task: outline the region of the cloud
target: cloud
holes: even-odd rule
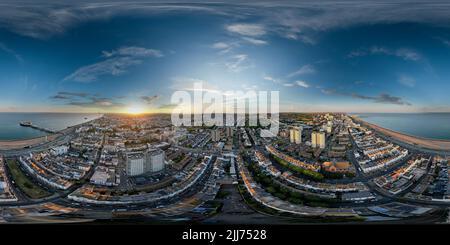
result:
[[[99,108],[103,109],[123,107],[124,105],[111,98],[100,97],[96,94],[93,95],[88,93],[80,92],[73,92],[61,91],[55,95],[48,97],[55,101],[59,101],[66,105],[91,108]]]
[[[255,45],[265,45],[269,42],[262,40],[249,37],[243,37],[243,40],[247,41],[247,42],[252,44]]]
[[[307,88],[311,87],[310,86],[307,82],[299,80],[295,82],[297,83],[296,84],[301,87]]]
[[[398,82],[403,85],[409,87],[415,87],[416,82],[414,78],[406,75],[400,75],[398,79]]]
[[[75,106],[91,108],[99,108],[103,109],[112,108],[116,108],[126,106],[123,104],[115,101],[109,98],[98,98],[92,97],[88,99],[90,100],[84,101],[71,101],[66,104]]]
[[[245,3],[235,0],[230,0],[225,3],[218,4],[214,1],[210,3],[189,3],[178,0],[170,3],[144,2],[136,1],[131,4],[119,1],[103,3],[99,2],[95,3],[60,1],[56,2],[52,1],[44,4],[31,4],[15,3],[11,1],[0,4],[0,28],[4,28],[21,35],[34,38],[45,39],[57,34],[63,34],[68,28],[72,28],[81,23],[112,18],[116,16],[145,16],[169,13],[196,13],[198,12],[219,15],[242,20],[240,23],[231,24],[225,27],[231,32],[247,36],[261,36],[270,32],[289,39],[299,40],[306,43],[314,43],[314,32],[322,32],[335,29],[367,24],[400,23],[417,23],[450,25],[449,6],[445,1],[422,4],[411,4],[406,1],[386,2],[378,2],[361,0],[349,1],[322,1],[318,4],[292,0],[284,1],[252,1]],[[258,23],[242,23],[248,19],[258,20]]]
[[[224,42],[217,42],[213,44],[212,47],[212,48],[217,49],[227,49],[231,47],[230,45]]]
[[[55,95],[50,97],[51,99],[58,100],[65,100],[72,99],[78,97],[86,98],[89,94],[88,93],[78,92],[70,92],[62,91],[60,92],[59,92]]]
[[[82,82],[87,83],[95,81],[101,76],[108,75],[117,76],[123,74],[127,72],[128,68],[143,63],[143,58],[152,57],[162,57],[163,55],[161,51],[153,49],[149,49],[138,47],[130,46],[132,47],[123,47],[116,50],[110,51],[103,51],[102,57],[106,57],[107,59],[93,64],[81,67],[71,74],[65,77],[62,81],[71,81]]]
[[[97,80],[101,76],[106,75],[110,75],[117,76],[122,74],[126,72],[129,67],[142,63],[142,60],[135,59],[131,57],[116,57],[86,66],[81,67],[71,74],[62,80],[66,81],[70,80],[80,82],[92,82]]]
[[[410,107],[411,103],[404,101],[402,98],[395,96],[390,95],[386,93],[382,93],[376,96],[368,96],[355,93],[342,92],[335,89],[321,89],[321,92],[328,95],[334,95],[332,94],[351,97],[357,99],[367,100],[371,101],[375,103],[387,104],[402,105],[406,105]]]
[[[406,49],[398,49],[395,53],[396,56],[399,57],[403,58],[405,60],[417,61],[421,59],[421,56],[416,52],[412,50]]]
[[[171,110],[177,107],[179,105],[177,104],[162,104],[164,105],[160,105],[158,108],[158,109],[167,110]]]
[[[11,49],[5,45],[6,44],[0,42],[0,50],[13,56],[19,63],[23,63],[23,58],[16,52],[12,49]]]
[[[449,47],[450,47],[450,41],[446,39],[438,37],[437,39],[439,40],[445,45]]]
[[[363,48],[356,50],[351,51],[347,56],[349,58],[361,57],[371,55],[380,55],[395,56],[403,59],[409,61],[418,61],[421,59],[421,55],[415,51],[410,49],[405,48],[401,48],[393,50],[385,47],[375,46],[373,46],[369,48]]]
[[[219,15],[227,15],[221,9],[206,5],[178,3],[175,2],[170,4],[149,2],[135,2],[131,4],[123,2],[89,3],[78,1],[76,3],[71,1],[51,1],[39,4],[25,3],[20,2],[16,3],[10,1],[5,3],[0,3],[0,27],[23,36],[39,39],[47,39],[55,35],[64,34],[68,28],[72,28],[81,23],[98,20],[102,20],[118,16],[130,15],[131,16],[140,16],[155,15],[174,12],[190,12],[195,11],[199,12],[212,13]]]
[[[379,95],[374,97],[368,96],[364,96],[356,94],[351,95],[355,98],[359,98],[362,99],[371,100],[377,103],[391,104],[402,105],[412,105],[408,102],[403,101],[403,99],[399,97],[390,95],[385,93],[383,93]]]
[[[295,71],[287,75],[288,78],[294,77],[299,75],[312,74],[316,72],[314,66],[307,64],[308,65],[303,65],[302,67]]]
[[[158,95],[154,95],[152,96],[141,96],[140,98],[148,104],[153,104],[155,101],[159,99],[159,96]]]
[[[258,37],[262,36],[266,34],[266,31],[262,25],[258,24],[245,24],[241,23],[243,24],[236,24],[228,25],[226,26],[226,30],[233,33],[245,36],[254,37]]]
[[[141,47],[129,46],[131,47],[122,47],[116,50],[110,51],[102,51],[104,57],[121,56],[144,57],[163,57],[161,50],[149,49]]]
[[[234,48],[239,46],[239,42],[228,42],[230,43],[224,42],[217,42],[213,44],[212,43],[211,48],[218,50],[219,50],[218,54],[223,55],[231,52]]]
[[[276,83],[280,83],[280,81],[279,80],[274,78],[270,76],[267,76],[267,75],[262,78],[265,80],[270,81]]]
[[[240,72],[251,67],[252,66],[249,60],[248,55],[244,54],[239,54],[231,57],[225,64],[225,65],[229,71],[234,72]]]
[[[289,82],[281,84],[284,86],[287,87],[292,87],[297,86],[305,88],[309,88],[310,86],[307,82],[299,80],[293,83],[289,83]]]

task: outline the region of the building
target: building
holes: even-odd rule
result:
[[[213,129],[211,132],[211,139],[213,142],[217,142],[220,141],[220,131],[217,129]]]
[[[62,155],[67,153],[69,148],[69,147],[65,145],[60,145],[62,146],[58,146],[53,148],[52,147],[50,151],[52,155]]]
[[[226,127],[226,136],[228,137],[232,137],[234,132],[233,133],[233,128],[231,127]]]
[[[90,179],[90,183],[97,185],[110,186],[115,186],[118,184],[115,177],[116,177],[115,170],[114,168],[110,168],[102,166],[98,166],[95,170],[94,174],[93,175]]]
[[[155,172],[162,171],[164,168],[164,161],[165,155],[164,151],[163,151],[159,149],[149,149],[151,150],[147,151],[147,157],[149,161],[147,161],[149,165],[148,165],[146,169],[143,170],[146,172]]]
[[[161,149],[155,148],[157,149],[148,149],[143,152],[131,152],[126,154],[126,171],[129,176],[134,176],[146,173],[151,171],[151,173],[160,171],[164,169],[164,163],[165,153]]]
[[[290,129],[290,141],[291,143],[300,144],[301,142],[302,129],[299,127],[295,127]]]
[[[127,153],[126,158],[126,171],[129,176],[134,176],[139,175],[144,173],[144,154],[139,152],[134,152],[130,153]]]
[[[314,148],[319,147],[324,150],[326,142],[325,141],[325,133],[323,132],[312,132],[311,139],[311,146]]]

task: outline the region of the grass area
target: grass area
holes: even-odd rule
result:
[[[313,114],[307,113],[300,113],[296,115],[295,119],[300,121],[307,122],[312,121],[313,119]]]
[[[298,173],[313,180],[317,180],[320,181],[324,179],[324,175],[318,172],[317,172],[299,167],[291,164],[285,160],[278,157],[274,155],[272,155],[273,159],[274,159],[281,165],[286,167],[290,170],[294,172]]]
[[[19,167],[18,162],[15,160],[7,160],[7,165],[9,169],[13,179],[22,192],[30,198],[33,199],[37,199],[46,197],[51,195],[51,193],[43,189],[32,182],[22,171]]]

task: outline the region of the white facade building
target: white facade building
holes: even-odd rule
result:
[[[165,165],[165,153],[161,149],[155,148],[157,149],[149,149],[143,152],[135,152],[127,153],[126,158],[126,171],[129,176],[134,176],[142,174],[149,172],[157,172],[163,170]]]
[[[52,150],[50,150],[52,155],[62,155],[67,153],[69,148],[69,147],[65,145],[62,145],[60,146],[55,147],[50,149]]]

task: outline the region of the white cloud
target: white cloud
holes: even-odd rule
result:
[[[230,32],[239,34],[244,36],[257,37],[262,36],[266,34],[266,29],[265,31],[264,26],[257,24],[234,24],[226,26],[226,30]]]
[[[415,87],[416,83],[415,79],[412,77],[405,75],[400,75],[398,81],[401,84],[408,87]]]
[[[373,46],[367,49],[364,48],[356,50],[351,51],[347,56],[348,58],[352,58],[365,56],[370,55],[381,55],[394,56],[410,61],[418,61],[421,59],[421,55],[415,51],[407,48],[391,49],[384,47],[377,46]]]
[[[213,44],[212,47],[212,48],[217,49],[227,49],[231,47],[230,45],[224,42],[217,42]]]
[[[239,54],[231,57],[225,64],[229,71],[235,72],[239,72],[249,68],[252,66],[249,61],[248,55],[244,54]]]
[[[126,73],[128,68],[143,63],[143,58],[150,57],[162,57],[163,55],[161,51],[153,49],[149,49],[138,47],[130,46],[132,47],[123,47],[116,50],[110,51],[104,51],[102,56],[108,58],[103,61],[98,62],[93,64],[81,67],[71,74],[67,76],[62,80],[67,81],[71,81],[84,82],[86,83],[96,81],[101,76],[106,75],[110,75],[117,76]]]
[[[401,48],[403,49],[400,49],[396,50],[395,55],[404,59],[405,60],[417,61],[421,59],[421,56],[416,52],[412,50]]]
[[[229,26],[230,31],[248,36],[257,35],[263,35],[268,32],[276,33],[283,37],[302,41],[306,43],[312,43],[311,32],[316,32],[364,24],[393,23],[419,23],[449,25],[450,17],[448,13],[449,5],[442,1],[435,2],[428,4],[412,5],[405,1],[396,1],[391,3],[359,0],[354,1],[324,2],[320,4],[297,1],[256,2],[242,3],[235,0],[231,0],[222,5],[203,3],[190,4],[186,2],[175,1],[171,4],[151,2],[135,2],[131,4],[123,2],[93,3],[74,3],[67,1],[28,6],[10,1],[0,4],[0,27],[25,36],[36,38],[45,39],[55,34],[60,34],[80,23],[95,20],[110,18],[121,15],[145,16],[166,13],[180,13],[204,12],[231,17],[246,18],[257,17],[261,24],[234,24]]]
[[[297,82],[296,80],[296,84],[301,87],[308,88],[311,86],[305,81],[298,80]]]
[[[308,64],[303,66],[299,69],[293,72],[286,76],[288,77],[292,77],[300,75],[311,74],[315,73],[316,72],[315,68],[311,65]]]
[[[57,3],[53,1],[43,4],[34,4],[14,3],[12,0],[5,3],[0,3],[0,28],[4,28],[20,35],[40,39],[47,39],[56,34],[64,34],[68,28],[72,28],[81,23],[89,21],[102,20],[121,15],[154,15],[176,11],[181,12],[192,12],[192,11],[213,13],[219,15],[227,15],[220,9],[205,5],[201,6],[199,5],[176,3],[167,4],[163,3],[141,2],[137,2],[132,4],[123,2],[95,3],[60,1]]]
[[[102,52],[104,57],[121,56],[145,57],[163,57],[161,50],[149,49],[141,47],[130,46],[128,47],[122,47],[116,50],[110,51],[104,51]]]
[[[97,80],[101,76],[106,75],[110,75],[117,76],[122,74],[126,72],[127,68],[131,66],[136,65],[143,62],[130,57],[117,57],[109,59],[100,62],[85,66],[81,67],[71,74],[62,80],[67,81],[88,82],[92,82]]]
[[[9,54],[13,56],[18,62],[22,63],[23,61],[22,57],[16,52],[12,49],[11,49],[4,44],[0,42],[0,50]]]
[[[279,83],[280,82],[276,79],[270,76],[267,76],[267,75],[262,78],[265,80],[270,81],[275,83]]]
[[[267,43],[268,42],[263,40],[247,37],[243,37],[243,41],[244,40],[252,44],[257,45],[266,45]]]

